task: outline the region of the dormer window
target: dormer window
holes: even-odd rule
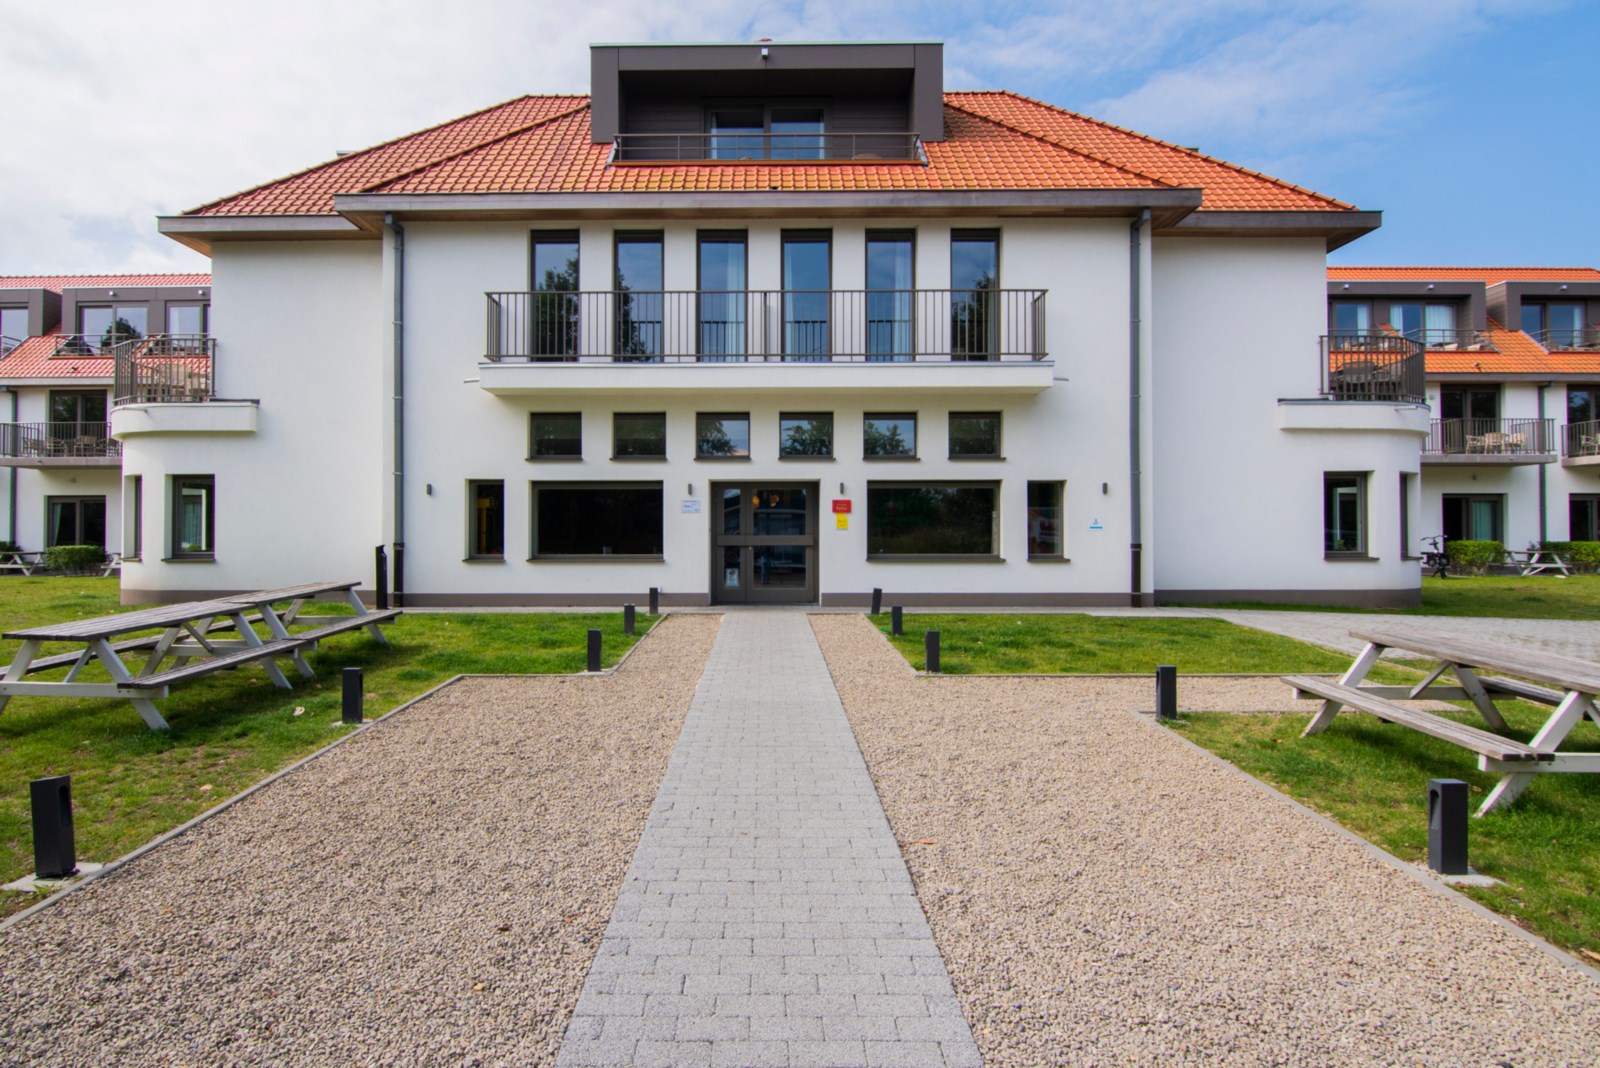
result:
[[[766,159],[785,160],[821,159],[825,157],[825,129],[824,112],[821,107],[766,104],[734,107],[708,108],[709,158],[719,160]]]

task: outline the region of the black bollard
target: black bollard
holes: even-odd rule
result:
[[[624,604],[623,619],[623,626],[625,635],[631,636],[635,634],[636,626],[636,609],[634,604]]]
[[[902,606],[898,605],[891,606],[891,631],[892,635],[897,636],[903,635],[903,613]]]
[[[599,672],[601,668],[601,652],[602,632],[597,629],[589,629],[587,636],[587,671],[592,672]]]
[[[57,776],[33,780],[30,785],[36,876],[43,878],[67,878],[77,871],[70,785],[70,776]]]
[[[389,606],[388,573],[388,560],[385,548],[380,545],[375,548],[375,577],[376,607],[380,610],[387,610]]]
[[[1454,779],[1430,779],[1429,783],[1428,820],[1428,866],[1441,875],[1469,875],[1468,854],[1468,783]]]
[[[1156,690],[1156,718],[1166,720],[1177,720],[1177,670],[1175,666],[1163,665],[1156,668],[1155,676]]]
[[[360,725],[364,720],[364,673],[361,667],[347,667],[342,670],[342,722],[348,725]]]
[[[659,615],[659,588],[652,586],[649,590],[649,614],[653,616]]]
[[[881,613],[882,601],[882,588],[873,588],[871,596],[871,614],[875,616]]]
[[[926,671],[930,673],[940,673],[940,631],[936,630],[925,631],[925,661]]]

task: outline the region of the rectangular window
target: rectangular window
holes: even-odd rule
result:
[[[145,337],[148,331],[148,308],[143,304],[79,306],[79,332],[88,351],[98,353],[108,350],[121,341]]]
[[[1355,337],[1371,333],[1370,306],[1364,302],[1335,302],[1331,307],[1330,323],[1331,333],[1338,337]]]
[[[500,480],[476,480],[468,482],[468,558],[504,558],[504,483]]]
[[[1503,541],[1503,495],[1479,495],[1445,494],[1442,499],[1442,529],[1447,540],[1482,540]]]
[[[1571,494],[1569,498],[1569,541],[1600,541],[1600,495],[1586,494]]]
[[[995,532],[997,485],[992,483],[869,483],[867,494],[867,533],[870,558],[924,556],[995,557]]]
[[[786,231],[782,234],[783,348],[785,359],[803,361],[826,360],[830,352],[829,311],[831,280],[831,234],[826,231]]]
[[[914,278],[914,234],[909,231],[869,231],[866,236],[866,309],[867,323],[866,354],[869,361],[904,361],[914,359],[915,339],[913,328]]]
[[[582,456],[581,413],[530,413],[530,438],[529,459],[559,459],[578,458]]]
[[[1001,412],[951,412],[949,416],[949,458],[1001,458]]]
[[[203,336],[208,333],[208,305],[201,303],[193,304],[168,304],[166,308],[166,333],[170,335]]]
[[[534,484],[532,495],[534,541],[531,555],[535,558],[576,557],[661,557],[663,550],[663,491],[661,483],[627,483],[571,484]]]
[[[696,423],[696,458],[748,459],[750,455],[750,421],[748,413],[698,413]]]
[[[746,233],[706,231],[698,234],[697,335],[699,356],[709,361],[742,360],[747,350]]]
[[[171,557],[175,559],[209,559],[214,557],[214,475],[186,475],[171,477]]]
[[[953,360],[988,360],[999,351],[997,304],[999,283],[998,274],[998,233],[991,231],[956,231],[951,232],[951,352]]]
[[[48,526],[46,533],[46,547],[73,545],[93,545],[104,549],[106,540],[106,498],[96,497],[47,497]]]
[[[104,455],[109,431],[107,408],[107,394],[103,391],[50,390],[47,399],[50,420],[46,435],[53,450],[62,455]]]
[[[142,558],[142,476],[135,475],[124,479],[124,521],[123,552],[124,558],[137,559]]]
[[[864,417],[863,452],[865,458],[916,458],[916,427],[917,417],[915,413],[867,413]]]
[[[824,113],[820,107],[773,107],[770,112],[771,158],[787,160],[811,160],[824,158]]]
[[[1329,473],[1324,475],[1324,551],[1327,556],[1364,556],[1367,549],[1365,491],[1367,476],[1361,473]]]
[[[758,159],[764,156],[765,113],[761,107],[712,110],[708,116],[710,158],[716,160]]]
[[[572,231],[533,232],[531,260],[532,290],[529,323],[531,350],[535,357],[563,357],[577,354],[579,341],[578,331],[579,311],[579,235]]]
[[[779,421],[780,439],[780,457],[831,457],[833,453],[833,413],[781,413]]]
[[[0,308],[0,356],[7,354],[18,344],[29,336],[29,322],[28,309],[23,307]]]
[[[1574,424],[1600,421],[1600,384],[1590,383],[1586,384],[1568,384],[1567,389],[1567,424]]]
[[[616,318],[613,349],[616,356],[629,361],[658,362],[664,351],[664,279],[663,236],[660,232],[630,233],[618,232],[615,237],[614,283]]]
[[[666,458],[666,413],[620,413],[614,413],[614,439],[613,458]]]
[[[1027,486],[1028,530],[1028,554],[1030,559],[1061,559],[1064,555],[1064,483],[1055,481],[1045,482],[1029,481]]]
[[[1408,473],[1402,472],[1399,477],[1400,555],[1402,559],[1411,557],[1415,555],[1412,544],[1412,519],[1411,510],[1412,488],[1418,476],[1416,473]]]
[[[1389,315],[1388,324],[1396,332],[1407,338],[1431,345],[1448,344],[1456,341],[1456,307],[1450,304],[1411,302],[1393,302],[1388,307]]]

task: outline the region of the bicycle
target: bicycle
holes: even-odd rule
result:
[[[1423,553],[1422,568],[1424,573],[1442,579],[1447,578],[1449,565],[1448,556],[1445,546],[1447,539],[1443,534],[1422,539],[1430,548]]]

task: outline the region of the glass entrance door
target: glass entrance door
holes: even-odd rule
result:
[[[717,603],[811,603],[816,601],[816,546],[818,486],[814,483],[745,483],[741,484],[712,484],[713,597]]]

